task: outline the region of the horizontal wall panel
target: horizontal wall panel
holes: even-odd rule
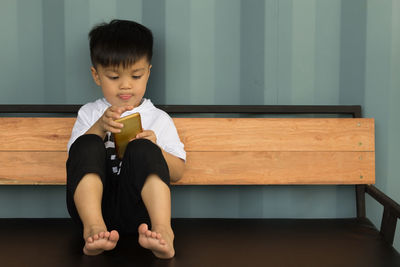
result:
[[[315,118],[309,119],[302,119],[298,118],[294,119],[238,118],[175,118],[174,120],[181,139],[185,145],[186,151],[375,151],[374,134],[374,119],[319,119]]]
[[[0,144],[0,151],[39,151],[43,150],[50,151],[66,151],[68,142],[70,137],[75,118],[19,118],[0,118],[0,125],[1,129],[0,134],[0,140],[4,140]]]
[[[374,152],[241,152],[188,152],[186,170],[182,179],[176,184],[279,184],[373,184],[375,180],[375,161]],[[65,184],[66,178],[65,164],[67,159],[67,152],[0,152],[0,184]]]
[[[66,184],[66,168],[67,152],[29,152],[0,152],[0,184],[27,184],[31,185],[38,184]]]
[[[186,151],[374,151],[374,119],[296,119],[216,118],[173,118]],[[8,140],[0,143],[0,150],[15,151],[41,151],[45,146],[47,151],[65,151],[71,132],[75,118],[0,118],[0,124],[2,128],[0,132],[0,140]]]
[[[373,184],[375,181],[375,157],[374,152],[192,152],[187,154],[187,168],[183,178],[178,184],[264,184],[268,185],[281,184]]]

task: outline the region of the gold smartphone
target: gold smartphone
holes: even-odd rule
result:
[[[121,123],[125,126],[122,128],[120,133],[115,133],[114,136],[115,143],[117,155],[120,159],[122,159],[126,149],[126,147],[131,139],[135,138],[137,134],[142,132],[143,130],[142,129],[141,118],[139,113],[135,113],[116,120],[116,122]]]

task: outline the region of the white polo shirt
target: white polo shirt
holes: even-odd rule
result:
[[[167,113],[155,107],[149,99],[143,98],[141,104],[132,110],[124,112],[121,116],[122,117],[138,112],[140,113],[141,117],[142,126],[144,130],[153,130],[157,139],[157,143],[162,149],[171,154],[184,160],[186,160],[186,154],[183,143],[181,142],[172,119]],[[96,121],[104,114],[105,110],[112,105],[104,98],[86,104],[80,108],[77,119],[74,125],[70,139],[68,143],[68,151],[75,140],[89,130]],[[114,146],[116,144],[108,144]]]

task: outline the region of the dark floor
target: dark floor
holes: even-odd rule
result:
[[[0,266],[47,266],[56,267],[69,266],[172,266],[197,267],[227,266],[231,267],[240,266],[337,266],[390,267],[400,266],[400,254],[384,242],[379,233],[367,220],[345,219],[323,220],[299,220],[273,219],[269,220],[197,219],[173,219],[173,226],[176,237],[175,241],[176,255],[172,260],[158,260],[148,251],[138,246],[136,236],[122,236],[115,250],[94,257],[82,256],[82,238],[68,219],[0,219]]]

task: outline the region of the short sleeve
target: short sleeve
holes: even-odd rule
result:
[[[86,110],[85,106],[82,106],[78,112],[78,115],[72,130],[71,136],[67,147],[69,153],[70,148],[77,138],[84,134],[91,127],[93,123],[91,123],[89,115]]]
[[[179,137],[178,133],[172,119],[169,115],[165,114],[164,119],[164,124],[162,129],[157,137],[157,143],[167,152],[186,161],[186,153],[184,149],[184,145],[181,141]]]

